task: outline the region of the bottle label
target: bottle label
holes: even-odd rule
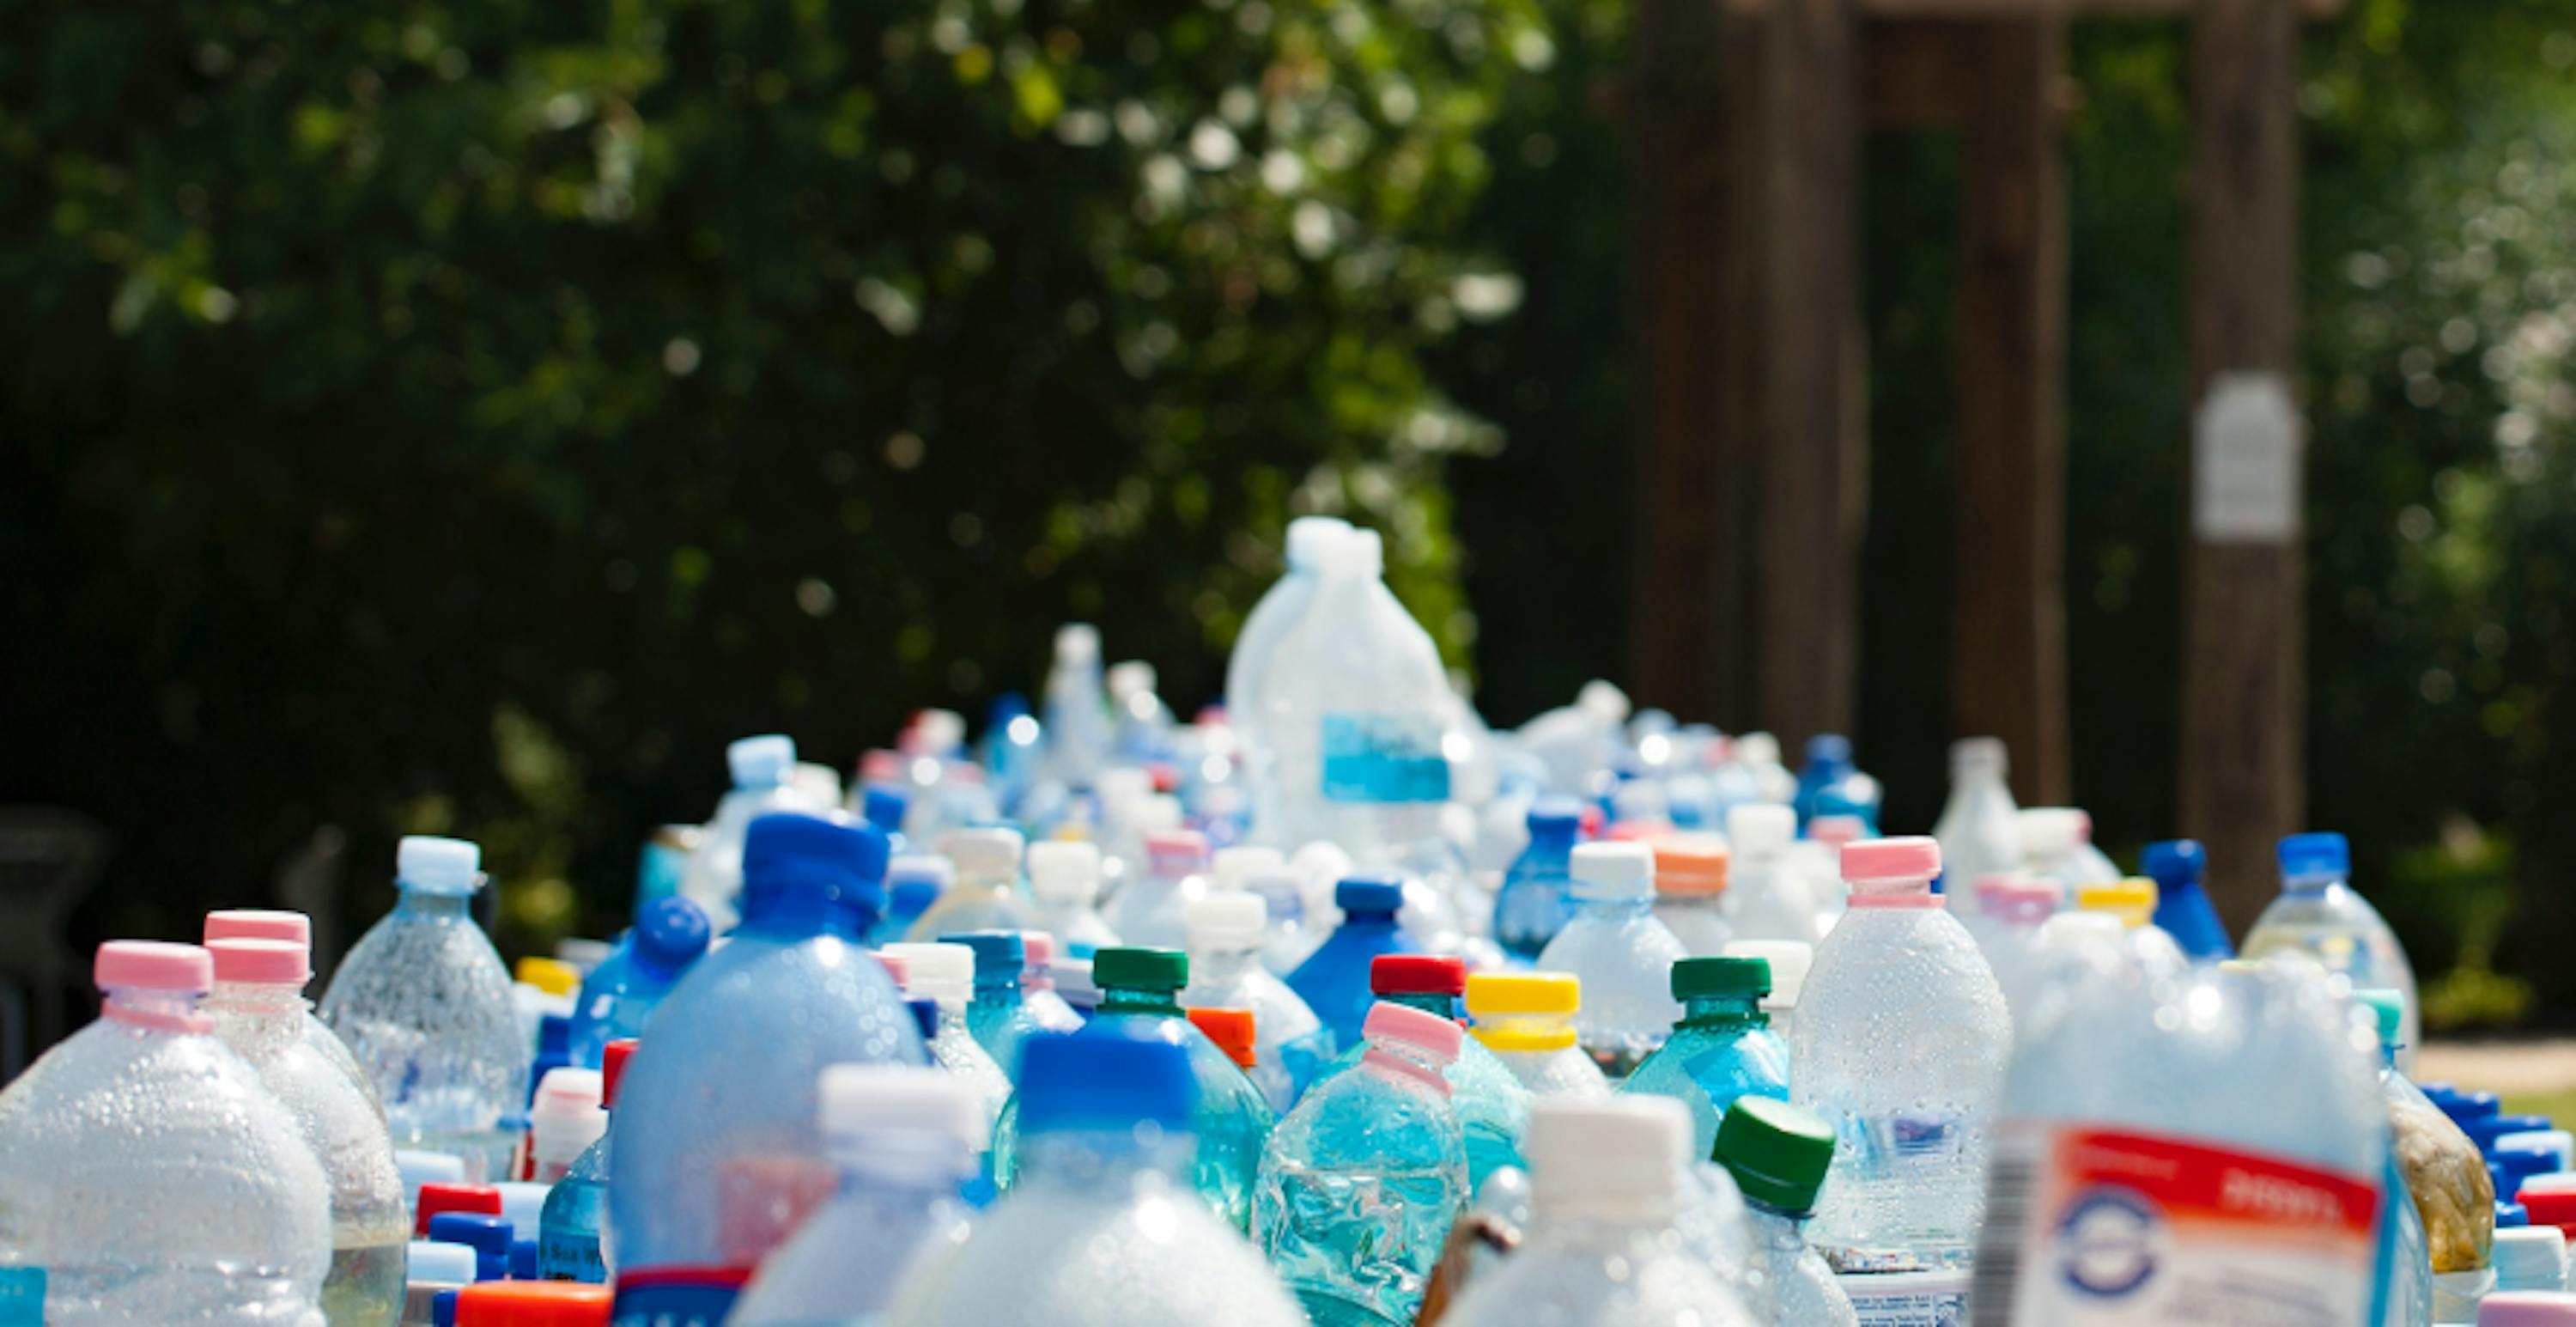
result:
[[[1325,714],[1322,721],[1322,794],[1326,800],[1349,803],[1413,803],[1442,802],[1449,799],[1450,768],[1442,749],[1443,727],[1437,717],[1417,714],[1338,712]]]
[[[0,1327],[43,1327],[48,1272],[42,1267],[0,1267]]]
[[[538,1252],[538,1275],[540,1279],[604,1285],[609,1279],[599,1240],[567,1231],[552,1231],[542,1234]]]
[[[1966,1273],[1943,1271],[1836,1275],[1836,1282],[1852,1304],[1859,1327],[1958,1327],[1968,1321]]]
[[[2021,1324],[2111,1324],[2264,1323],[2295,1327],[2361,1322],[2372,1293],[2375,1223],[2381,1194],[2373,1176],[2335,1172],[2297,1161],[2144,1133],[2025,1122],[2002,1127],[1995,1144],[1987,1219],[1975,1264],[1973,1321],[1981,1327]]]

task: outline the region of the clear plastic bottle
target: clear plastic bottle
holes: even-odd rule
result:
[[[1974,915],[1979,903],[1973,887],[1978,879],[2017,870],[2021,860],[2016,804],[2007,782],[2008,756],[2004,742],[1995,737],[1970,737],[1953,742],[1949,750],[1950,794],[1933,832],[1943,856],[1945,903],[1955,914]]]
[[[1024,964],[1021,977],[1022,1005],[1028,1017],[1043,1032],[1069,1032],[1079,1030],[1084,1021],[1083,1015],[1056,989],[1057,940],[1045,932],[1032,930],[1019,933],[1023,944]]]
[[[882,947],[879,952],[887,960],[901,959],[908,967],[900,986],[909,998],[934,1000],[938,1007],[938,1027],[926,1046],[933,1063],[966,1081],[984,1104],[988,1131],[1011,1094],[1011,1080],[998,1061],[969,1029],[967,1014],[979,965],[974,948],[952,940],[948,942],[894,944]]]
[[[538,1221],[538,1275],[540,1279],[606,1284],[615,1266],[614,1248],[607,1229],[607,1195],[612,1176],[612,1137],[604,1132],[548,1191]],[[602,1056],[602,1108],[613,1113],[626,1062],[638,1043],[634,1038],[611,1041]]]
[[[954,1251],[928,1259],[900,1287],[886,1320],[890,1327],[975,1327],[1043,1323],[1055,1327],[1304,1327],[1305,1320],[1256,1251],[1190,1192],[1194,1081],[1188,1053],[1158,1035],[1132,1036],[1120,1030],[1031,1039],[1015,1109],[1023,1131],[1020,1178]]]
[[[979,825],[950,832],[944,847],[955,868],[955,882],[916,920],[903,938],[916,943],[932,943],[941,935],[978,930],[1019,930],[1040,928],[1038,915],[1019,879],[1024,839],[1016,829]]]
[[[1542,798],[1533,803],[1525,819],[1529,842],[1506,870],[1496,897],[1492,930],[1495,941],[1509,956],[1533,963],[1573,915],[1571,855],[1580,833],[1581,807],[1572,798]]]
[[[1503,1064],[1537,1100],[1557,1096],[1605,1096],[1610,1088],[1598,1065],[1578,1047],[1574,1021],[1582,1002],[1581,982],[1569,974],[1543,972],[1519,974],[1477,973],[1468,975],[1465,995],[1475,1038]]]
[[[1041,929],[1057,937],[1067,958],[1086,958],[1099,949],[1120,944],[1119,936],[1100,915],[1096,906],[1101,886],[1101,850],[1092,843],[1065,841],[1048,841],[1029,845],[1026,856],[1031,891],[1036,901],[1035,916],[1027,929]]]
[[[1258,749],[1266,754],[1268,747],[1258,731],[1260,698],[1278,645],[1295,626],[1314,594],[1324,549],[1351,529],[1347,522],[1330,516],[1305,516],[1289,521],[1284,544],[1285,573],[1260,599],[1245,618],[1228,659],[1224,696],[1227,718],[1246,753]],[[1271,771],[1256,766],[1251,770],[1256,801],[1263,797]]]
[[[1737,1183],[1745,1203],[1752,1236],[1752,1266],[1746,1279],[1747,1297],[1755,1321],[1780,1327],[1858,1327],[1859,1317],[1825,1261],[1807,1242],[1803,1227],[1812,1215],[1836,1148],[1833,1130],[1816,1115],[1786,1102],[1752,1097],[1726,1116],[1713,1145],[1713,1155]]]
[[[1286,1111],[1332,1053],[1333,1037],[1302,999],[1262,964],[1267,908],[1261,899],[1243,892],[1221,892],[1191,902],[1187,920],[1191,981],[1178,998],[1186,1006],[1249,1010],[1255,1016],[1256,1062],[1251,1075],[1275,1111]]]
[[[1655,897],[1653,915],[1680,940],[1687,954],[1704,957],[1720,955],[1735,936],[1726,915],[1724,895],[1728,883],[1730,860],[1725,841],[1712,835],[1673,835],[1653,841]]]
[[[2200,843],[2187,839],[2149,843],[2142,856],[2142,871],[2157,884],[2159,895],[2153,920],[2173,937],[2194,962],[2212,963],[2234,957],[2234,946],[2203,885],[2207,858]]]
[[[704,910],[684,898],[656,899],[638,911],[633,929],[582,981],[570,1029],[569,1055],[573,1066],[596,1069],[601,1065],[609,1041],[640,1036],[647,1018],[690,965],[704,954],[712,936]]]
[[[1792,941],[1813,945],[1823,937],[1817,893],[1791,862],[1797,819],[1790,807],[1768,803],[1739,804],[1728,813],[1727,832],[1730,855],[1729,885],[1723,897],[1723,909],[1736,941]]]
[[[1452,1102],[1460,1120],[1469,1169],[1470,1193],[1480,1192],[1487,1178],[1499,1169],[1524,1167],[1520,1141],[1526,1133],[1531,1093],[1492,1051],[1471,1035],[1462,1042],[1459,1058],[1444,1071],[1452,1087]],[[1375,960],[1370,973],[1377,1000],[1398,1004],[1454,1020],[1469,979],[1463,961],[1453,956],[1387,955]],[[1345,1051],[1317,1072],[1315,1083],[1355,1068],[1367,1052],[1364,1042]]]
[[[2105,913],[2120,920],[2124,941],[2134,956],[2152,975],[2171,978],[2190,966],[2190,961],[2174,938],[2152,922],[2158,900],[2156,883],[2141,876],[2101,885],[2087,885],[2077,890],[2072,903],[2079,910]]]
[[[92,972],[104,999],[101,1018],[46,1052],[0,1095],[0,1302],[17,1322],[65,1327],[161,1327],[182,1322],[220,1327],[323,1327],[321,1295],[333,1256],[331,1186],[292,1111],[264,1085],[260,1072],[220,1040],[198,1002],[214,984],[211,958],[198,946],[115,940],[100,947]],[[393,1271],[399,1282],[403,1250],[397,1233]]]
[[[1361,1025],[1375,999],[1368,984],[1371,965],[1380,955],[1419,952],[1422,946],[1398,923],[1405,892],[1400,878],[1381,875],[1356,875],[1343,878],[1334,888],[1334,903],[1343,915],[1341,923],[1310,956],[1286,977],[1287,984],[1332,1033],[1337,1050],[1358,1044]]]
[[[1727,946],[1723,956],[1757,958],[1768,964],[1772,985],[1771,993],[1762,1000],[1760,1007],[1769,1020],[1771,1029],[1785,1044],[1794,1045],[1794,1014],[1815,954],[1812,946],[1802,942],[1784,941],[1736,940]]]
[[[2408,1048],[2416,1044],[2420,1029],[2417,985],[2408,957],[2393,932],[2366,899],[2349,884],[2349,847],[2341,833],[2308,833],[2285,837],[2277,849],[2283,891],[2260,915],[2244,939],[2243,957],[2256,960],[2285,950],[2305,953],[2356,988],[2386,987],[2398,990],[2404,999],[2401,1043]],[[2401,1052],[2401,1068],[2411,1064],[2411,1056]]]
[[[2013,1014],[2017,1036],[2028,1032],[2037,1011],[2035,1002],[2046,975],[2048,956],[2043,940],[2044,928],[2058,909],[2059,887],[2054,883],[2013,873],[1982,876],[1975,885],[1981,905],[1965,918]]]
[[[1857,769],[1848,739],[1837,734],[1818,734],[1808,739],[1806,766],[1799,772],[1794,808],[1802,826],[1821,816],[1849,815],[1862,819],[1867,834],[1877,835],[1880,792],[1876,780]]]
[[[1456,1022],[1396,1004],[1378,1004],[1363,1025],[1369,1048],[1358,1069],[1317,1085],[1273,1131],[1262,1159],[1253,1201],[1252,1236],[1316,1323],[1401,1325],[1413,1322],[1449,1231],[1468,1197],[1462,1132],[1443,1070],[1456,1059],[1462,1034]]]
[[[759,1269],[728,1320],[729,1327],[805,1327],[872,1322],[888,1306],[908,1271],[963,1244],[970,1229],[960,1190],[988,1148],[990,1120],[970,1085],[935,1071],[899,1065],[838,1065],[825,1068],[819,1086],[821,1131],[840,1175],[838,1193]]]
[[[884,836],[872,828],[799,815],[774,815],[755,820],[746,838],[743,923],[723,947],[692,968],[662,1004],[626,1069],[610,1130],[618,1166],[608,1203],[619,1265],[617,1318],[681,1327],[720,1323],[750,1271],[787,1237],[834,1183],[816,1125],[816,1079],[824,1065],[838,1063],[928,1063],[927,1051],[886,970],[854,938],[875,910],[886,860]]]
[[[697,904],[706,914],[714,934],[728,932],[737,920],[745,833],[752,820],[776,811],[821,810],[796,783],[797,757],[793,740],[783,735],[770,734],[739,739],[727,747],[727,762],[732,784],[683,867],[678,894]]]
[[[1531,1220],[1521,1245],[1498,1269],[1476,1280],[1440,1321],[1460,1327],[1745,1327],[1795,1319],[1755,1318],[1715,1270],[1670,1238],[1668,1231],[1688,1201],[1688,1122],[1675,1102],[1651,1098],[1542,1102],[1533,1108],[1528,1148],[1531,1158]]]
[[[396,907],[367,931],[338,967],[320,1005],[320,1016],[363,1067],[387,1118],[396,1148],[452,1153],[464,1160],[469,1181],[509,1179],[509,1160],[519,1136],[502,1118],[522,1111],[528,1099],[529,1052],[514,1012],[511,977],[471,913],[472,895],[483,885],[477,845],[457,840],[414,836],[399,843]]]
[[[2090,817],[2079,809],[2066,807],[2023,808],[2016,816],[2016,826],[2021,847],[2021,869],[2032,876],[2058,884],[2062,902],[2071,904],[2076,890],[2086,885],[2115,883],[2120,877],[2118,870],[2089,849]]]
[[[209,911],[202,932],[206,944],[221,939],[268,939],[293,943],[310,952],[311,924],[307,914],[290,911],[247,909]],[[319,1017],[309,1002],[300,1018],[304,1037],[312,1053],[335,1066],[358,1084],[380,1117],[384,1111],[370,1079],[344,1042]]]
[[[965,1026],[972,1038],[1007,1077],[1017,1065],[1020,1043],[1030,1034],[1043,1030],[1022,991],[1027,960],[1026,945],[1020,932],[991,931],[962,933],[943,937],[943,943],[965,946],[972,955],[972,990],[965,1012]]]
[[[1646,1059],[1620,1086],[1621,1093],[1672,1097],[1688,1109],[1693,1129],[1692,1155],[1706,1155],[1718,1136],[1720,1121],[1737,1100],[1750,1094],[1785,1101],[1789,1098],[1789,1048],[1770,1030],[1768,1017],[1758,1006],[1771,990],[1769,963],[1755,957],[1688,957],[1670,967],[1670,989],[1685,1011],[1666,1043]]]
[[[1326,937],[1307,923],[1305,879],[1295,868],[1284,864],[1251,871],[1243,880],[1244,892],[1263,901],[1265,909],[1265,933],[1261,955],[1265,968],[1283,980],[1316,951]]]
[[[1851,844],[1842,851],[1842,873],[1851,886],[1850,910],[1818,949],[1801,998],[1793,1052],[1793,1100],[1825,1118],[1838,1133],[1837,1178],[1825,1191],[1810,1236],[1838,1272],[1892,1272],[1965,1267],[1981,1219],[1989,1124],[2012,1043],[2011,1014],[1987,964],[1964,928],[1928,887],[1940,870],[1938,846],[1929,837],[1896,837]]]
[[[1572,974],[1581,982],[1582,1006],[1573,1019],[1579,1042],[1610,1080],[1621,1079],[1662,1043],[1683,1012],[1670,992],[1670,965],[1689,956],[1685,947],[1654,915],[1654,854],[1644,843],[1607,842],[1578,845],[1571,863],[1576,914],[1537,960],[1541,970]]]
[[[1565,796],[1584,795],[1592,778],[1618,765],[1624,753],[1624,725],[1631,713],[1631,701],[1618,687],[1606,680],[1594,679],[1584,684],[1573,703],[1540,714],[1524,724],[1515,736],[1517,749],[1537,759],[1545,769],[1545,785],[1550,792]]]
[[[1207,893],[1208,848],[1206,838],[1194,830],[1172,830],[1146,835],[1146,869],[1120,889],[1103,911],[1103,920],[1127,945],[1179,949],[1186,945],[1186,917],[1189,906]]]
[[[1045,684],[1043,726],[1046,749],[1041,767],[1043,780],[1074,791],[1090,790],[1109,757],[1114,738],[1105,689],[1099,632],[1090,624],[1074,623],[1059,627],[1054,640],[1052,665]]]
[[[222,939],[209,942],[216,984],[204,1007],[217,1036],[252,1065],[271,1092],[286,1105],[323,1169],[330,1193],[332,1261],[322,1289],[322,1306],[332,1323],[366,1327],[392,1327],[403,1305],[405,1245],[411,1232],[404,1191],[382,1112],[370,1088],[316,1048],[306,1033],[310,1006],[300,994],[311,975],[307,944],[275,939]]]

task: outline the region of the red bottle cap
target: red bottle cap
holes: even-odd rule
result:
[[[1462,960],[1454,957],[1402,954],[1376,956],[1370,967],[1371,991],[1378,996],[1403,995],[1463,995],[1466,985],[1466,970]]]
[[[416,1205],[415,1235],[426,1238],[430,1219],[440,1213],[455,1212],[503,1216],[502,1196],[497,1188],[491,1185],[430,1182],[421,1186]]]

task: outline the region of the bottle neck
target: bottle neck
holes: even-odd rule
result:
[[[794,940],[840,933],[850,914],[825,892],[804,887],[746,888],[743,895],[741,931],[779,940]]]
[[[1244,978],[1260,965],[1260,951],[1257,947],[1229,948],[1219,949],[1193,949],[1190,955],[1193,986],[1230,986]]]
[[[1020,1182],[1095,1192],[1107,1186],[1132,1184],[1149,1176],[1176,1182],[1188,1169],[1196,1145],[1193,1134],[1130,1127],[1089,1129],[1051,1128],[1023,1134],[1019,1144]]]
[[[302,996],[300,987],[291,985],[218,981],[202,1006],[205,1012],[223,1021],[228,1028],[244,1029],[256,1035],[270,1033],[300,1033],[301,1022],[311,1006]]]
[[[977,1170],[977,1157],[962,1141],[950,1136],[909,1131],[880,1131],[841,1136],[829,1140],[828,1151],[841,1173],[843,1194],[860,1191],[899,1196],[904,1205],[926,1207],[934,1200],[955,1192],[959,1181]]]
[[[1744,1200],[1757,1245],[1777,1250],[1792,1251],[1804,1250],[1805,1242],[1803,1228],[1812,1212],[1795,1212],[1749,1197]]]
[[[1406,1043],[1372,1040],[1362,1058],[1362,1067],[1373,1069],[1393,1080],[1415,1083],[1446,1099],[1452,1091],[1438,1063]]]
[[[1022,1003],[1022,989],[1019,977],[1015,974],[988,979],[979,971],[973,984],[972,1001],[973,1005],[1005,1008],[1016,1007]]]
[[[1580,913],[1593,917],[1622,919],[1645,916],[1650,912],[1654,901],[1653,893],[1589,893],[1578,883],[1572,895]]]
[[[2296,879],[2285,879],[2282,884],[2282,894],[2300,896],[2316,896],[2345,885],[2345,881],[2338,877],[2304,877]]]
[[[1387,992],[1375,992],[1377,999],[1432,1014],[1445,1019],[1455,1019],[1455,997],[1447,993]]]
[[[1101,989],[1100,1012],[1109,1013],[1146,1014],[1182,1017],[1184,1013],[1176,1000],[1176,993],[1168,990],[1108,986]]]
[[[1396,916],[1395,912],[1370,909],[1356,912],[1346,912],[1342,924],[1335,932],[1336,936],[1345,931],[1357,934],[1389,932],[1396,928]]]
[[[196,993],[155,989],[108,987],[103,992],[102,1017],[130,1027],[153,1031],[187,1034],[203,1034],[212,1030],[212,1020],[199,1009],[199,997]]]
[[[427,889],[398,882],[397,911],[416,917],[470,919],[471,894]]]
[[[1760,1008],[1757,997],[1749,995],[1695,996],[1684,1000],[1684,1017],[1677,1026],[1685,1029],[1713,1031],[1744,1031],[1768,1026],[1770,1019]]]
[[[1675,1195],[1627,1194],[1546,1197],[1543,1190],[1533,1192],[1529,1241],[1560,1249],[1598,1251],[1622,1250],[1644,1238],[1661,1237],[1680,1212]]]

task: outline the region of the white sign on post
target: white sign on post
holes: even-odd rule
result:
[[[2197,538],[2212,543],[2289,543],[2298,536],[2301,522],[2301,457],[2305,426],[2291,395],[2286,375],[2264,372],[2217,374],[2195,413],[2193,527]]]

